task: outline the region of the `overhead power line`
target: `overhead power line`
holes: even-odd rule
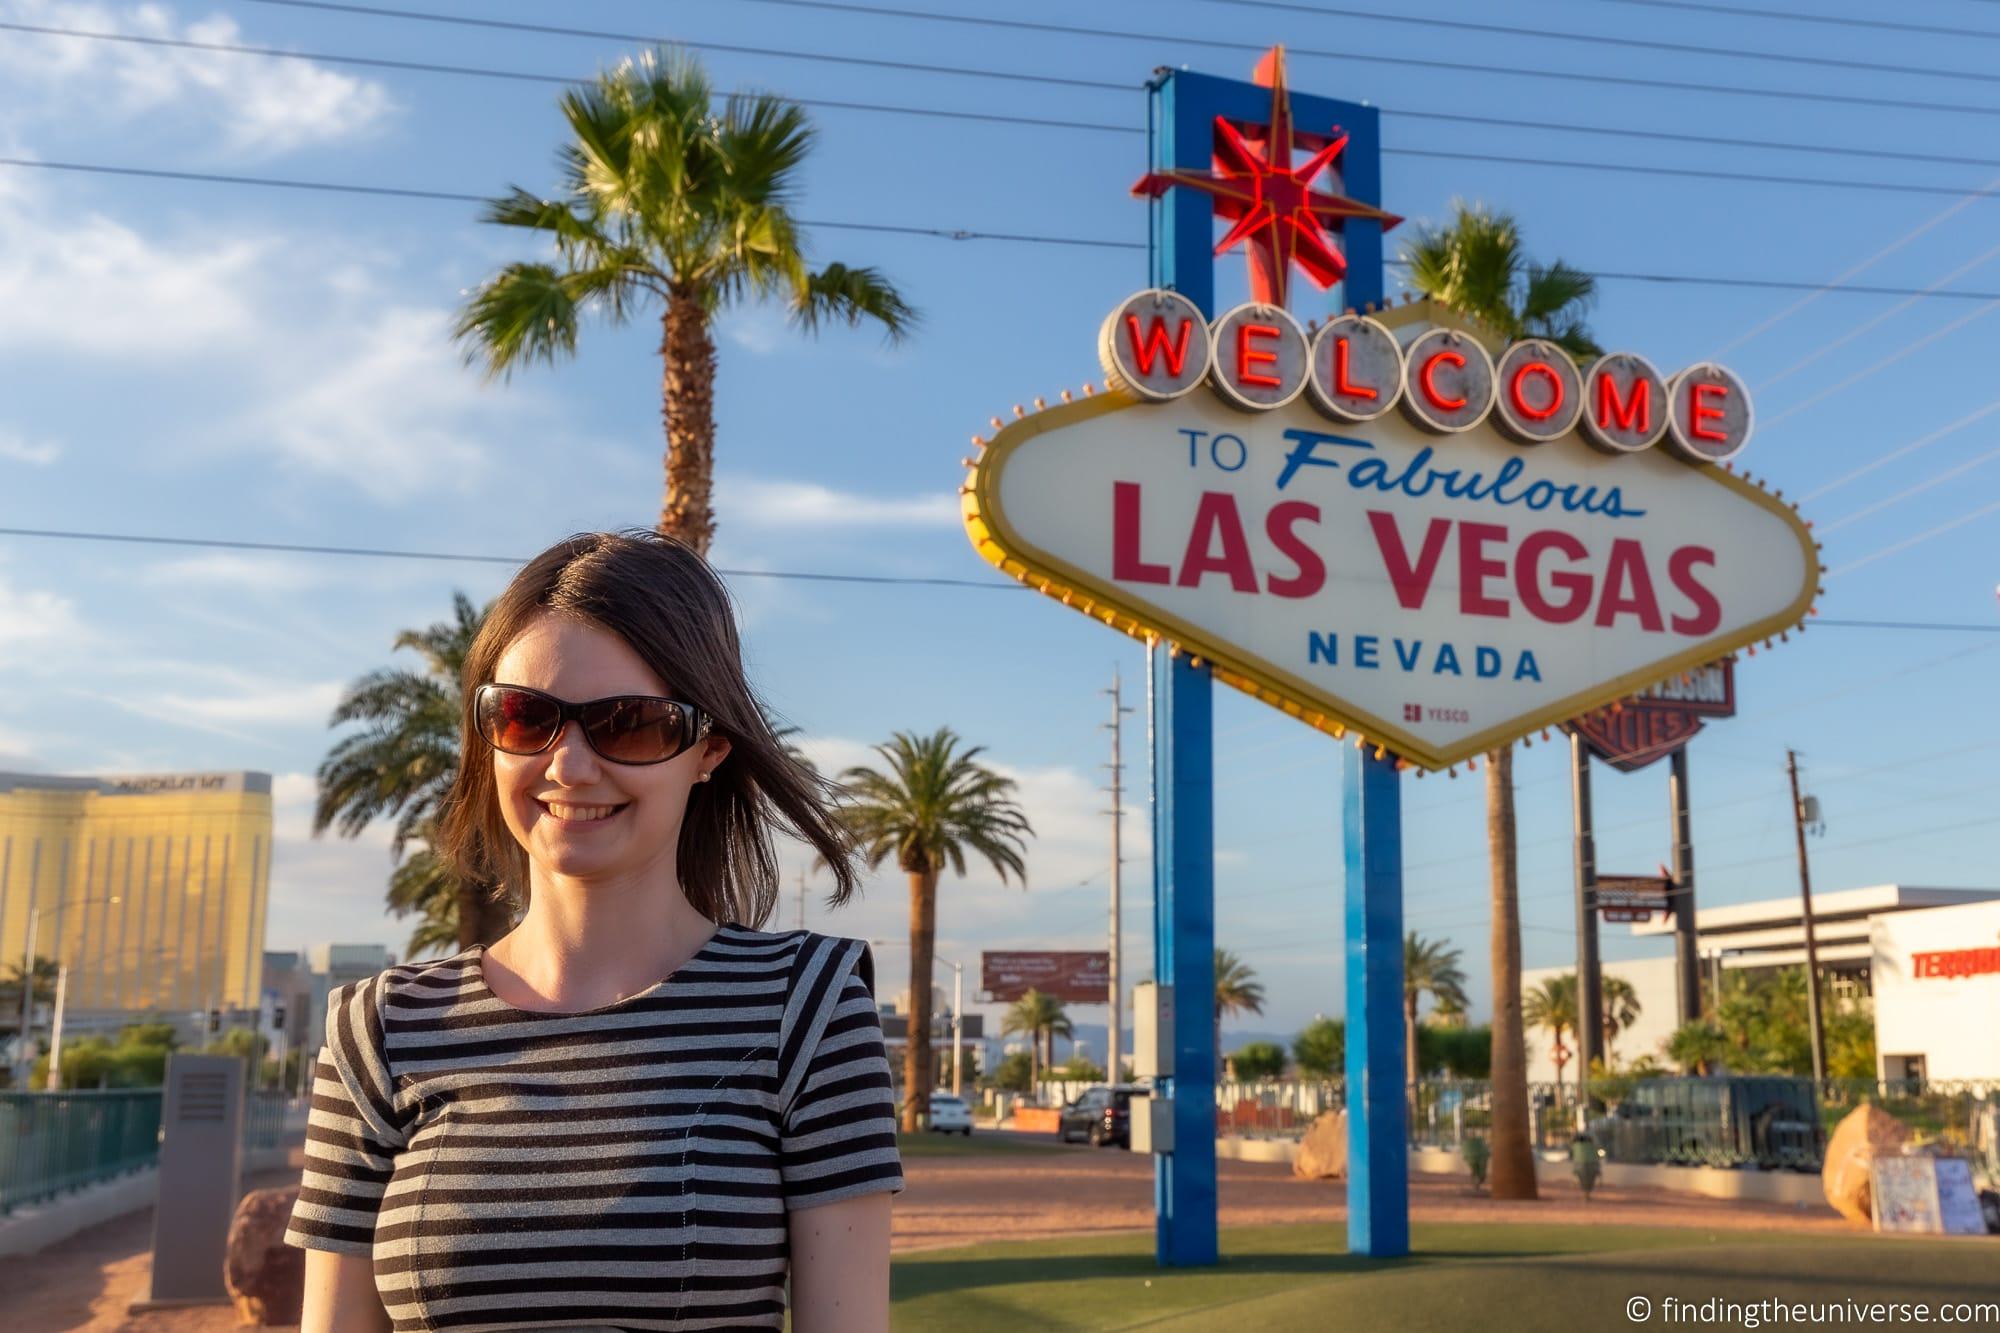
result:
[[[348,54],[0,21],[0,30],[53,37],[201,51],[349,67],[566,86],[582,83],[582,76]],[[1481,125],[1504,129],[1588,135],[1655,142],[1929,164],[2000,167],[2000,158],[1715,136],[1703,134],[1417,110],[1386,111],[1392,119]],[[1141,125],[790,95],[785,99],[812,108],[1137,137],[1145,132]],[[1698,178],[1815,187],[1963,195],[1958,187],[1822,178],[1797,178],[1691,169],[1687,173]],[[1432,157],[1559,169],[1651,173],[1656,169],[1634,164],[1547,159],[1388,146],[1382,150],[1386,156]],[[755,48],[760,53],[799,59],[815,58],[812,53]],[[1138,87],[1104,82],[1096,88],[1131,93]],[[1036,81],[1042,75],[1008,74],[1009,78]],[[938,72],[968,73],[962,69],[939,66]]]
[[[1941,102],[1761,87],[1745,83],[1711,84],[1484,63],[1459,62],[1352,50],[1328,50],[1287,46],[1288,53],[1299,58],[1320,59],[1372,66],[1389,65],[1470,74],[1729,96],[2000,117],[2000,105]],[[683,46],[691,49],[757,54],[972,77],[1005,77],[1019,81],[1126,90],[1126,86],[1057,76],[999,75],[992,72],[822,53],[782,52],[650,35],[537,24],[381,6],[340,3],[335,0],[247,0],[252,3],[373,17],[624,42]],[[1132,32],[1117,35],[1154,43],[1166,42],[1240,49],[1241,44],[1163,34]],[[1076,29],[1074,35],[1102,35],[1103,30]]]
[[[268,542],[246,540],[0,526],[0,536],[136,544],[270,553],[415,560],[439,562],[520,565],[530,557],[320,544]],[[777,570],[717,568],[724,576],[841,584],[970,588],[1002,592],[1032,592],[1026,585],[989,579],[834,573]],[[2000,633],[2000,624],[1813,618],[1811,626],[1886,630]]]
[[[491,196],[469,192],[207,172],[0,156],[0,166],[192,183],[482,204]],[[1913,296],[1986,302],[2000,301],[2000,292],[1920,289],[1907,287],[1614,270],[1592,268],[1590,275],[1600,280],[1658,284],[1875,296]],[[799,219],[805,227],[898,235],[962,242],[971,241],[1137,251],[1146,248],[1143,241],[820,219]],[[1405,261],[1390,259],[1390,266],[1406,267]]]
[[[1599,2],[1677,11],[1718,14],[1768,21],[1801,23],[1988,40],[2000,39],[2000,31],[1938,25],[1900,22],[1804,12],[1789,12],[1701,2],[1697,0],[1599,0]]]
[[[1446,30],[1616,48],[1659,51],[1674,54],[1749,60],[1808,67],[1990,83],[2000,80],[1995,73],[1925,66],[1913,66],[1780,51],[1748,50],[1726,43],[1707,44],[1578,32],[1564,29],[1542,29],[1424,15],[1408,15],[1278,0],[1203,0],[1211,4],[1419,28],[1429,31]],[[767,3],[800,3],[804,0],[763,0]]]

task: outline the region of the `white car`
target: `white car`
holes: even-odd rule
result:
[[[972,1114],[967,1104],[959,1097],[946,1094],[932,1094],[929,1103],[929,1123],[931,1130],[943,1133],[959,1133],[969,1137],[972,1132]]]

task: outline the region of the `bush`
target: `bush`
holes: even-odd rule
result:
[[[1322,1017],[1316,1019],[1295,1036],[1292,1051],[1299,1076],[1311,1078],[1333,1078],[1344,1070],[1344,1021]]]
[[[1453,1078],[1468,1079],[1484,1079],[1489,1077],[1491,1060],[1491,1030],[1488,1026],[1457,1028],[1422,1025],[1417,1031],[1419,1070],[1427,1074],[1441,1072]]]
[[[1245,1044],[1229,1057],[1237,1079],[1247,1081],[1278,1078],[1285,1065],[1285,1054],[1282,1048],[1271,1042],[1258,1041]]]
[[[1005,1055],[993,1072],[990,1084],[993,1088],[1025,1094],[1032,1090],[1032,1064],[1030,1054],[1024,1051]]]

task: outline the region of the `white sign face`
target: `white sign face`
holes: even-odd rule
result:
[[[1659,450],[1611,455],[1576,436],[1528,446],[1504,437],[1489,420],[1440,435],[1391,412],[1363,425],[1331,422],[1304,399],[1257,415],[1231,409],[1211,394],[1191,394],[1159,404],[1114,395],[1052,409],[1006,426],[984,451],[964,499],[969,532],[984,556],[1007,571],[1126,633],[1159,635],[1213,664],[1218,677],[1337,734],[1350,727],[1412,762],[1440,768],[1637,691],[1799,623],[1815,596],[1819,570],[1811,535],[1788,507],[1742,479]],[[1456,393],[1441,372],[1434,389]]]

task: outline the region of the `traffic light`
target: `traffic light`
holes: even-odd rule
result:
[[[284,1030],[286,1021],[286,1008],[282,1005],[275,1005],[273,1011],[273,1026],[279,1030]]]
[[[208,1032],[213,1035],[219,1032],[221,1024],[221,1012],[215,1008],[207,1011],[208,1027]]]

